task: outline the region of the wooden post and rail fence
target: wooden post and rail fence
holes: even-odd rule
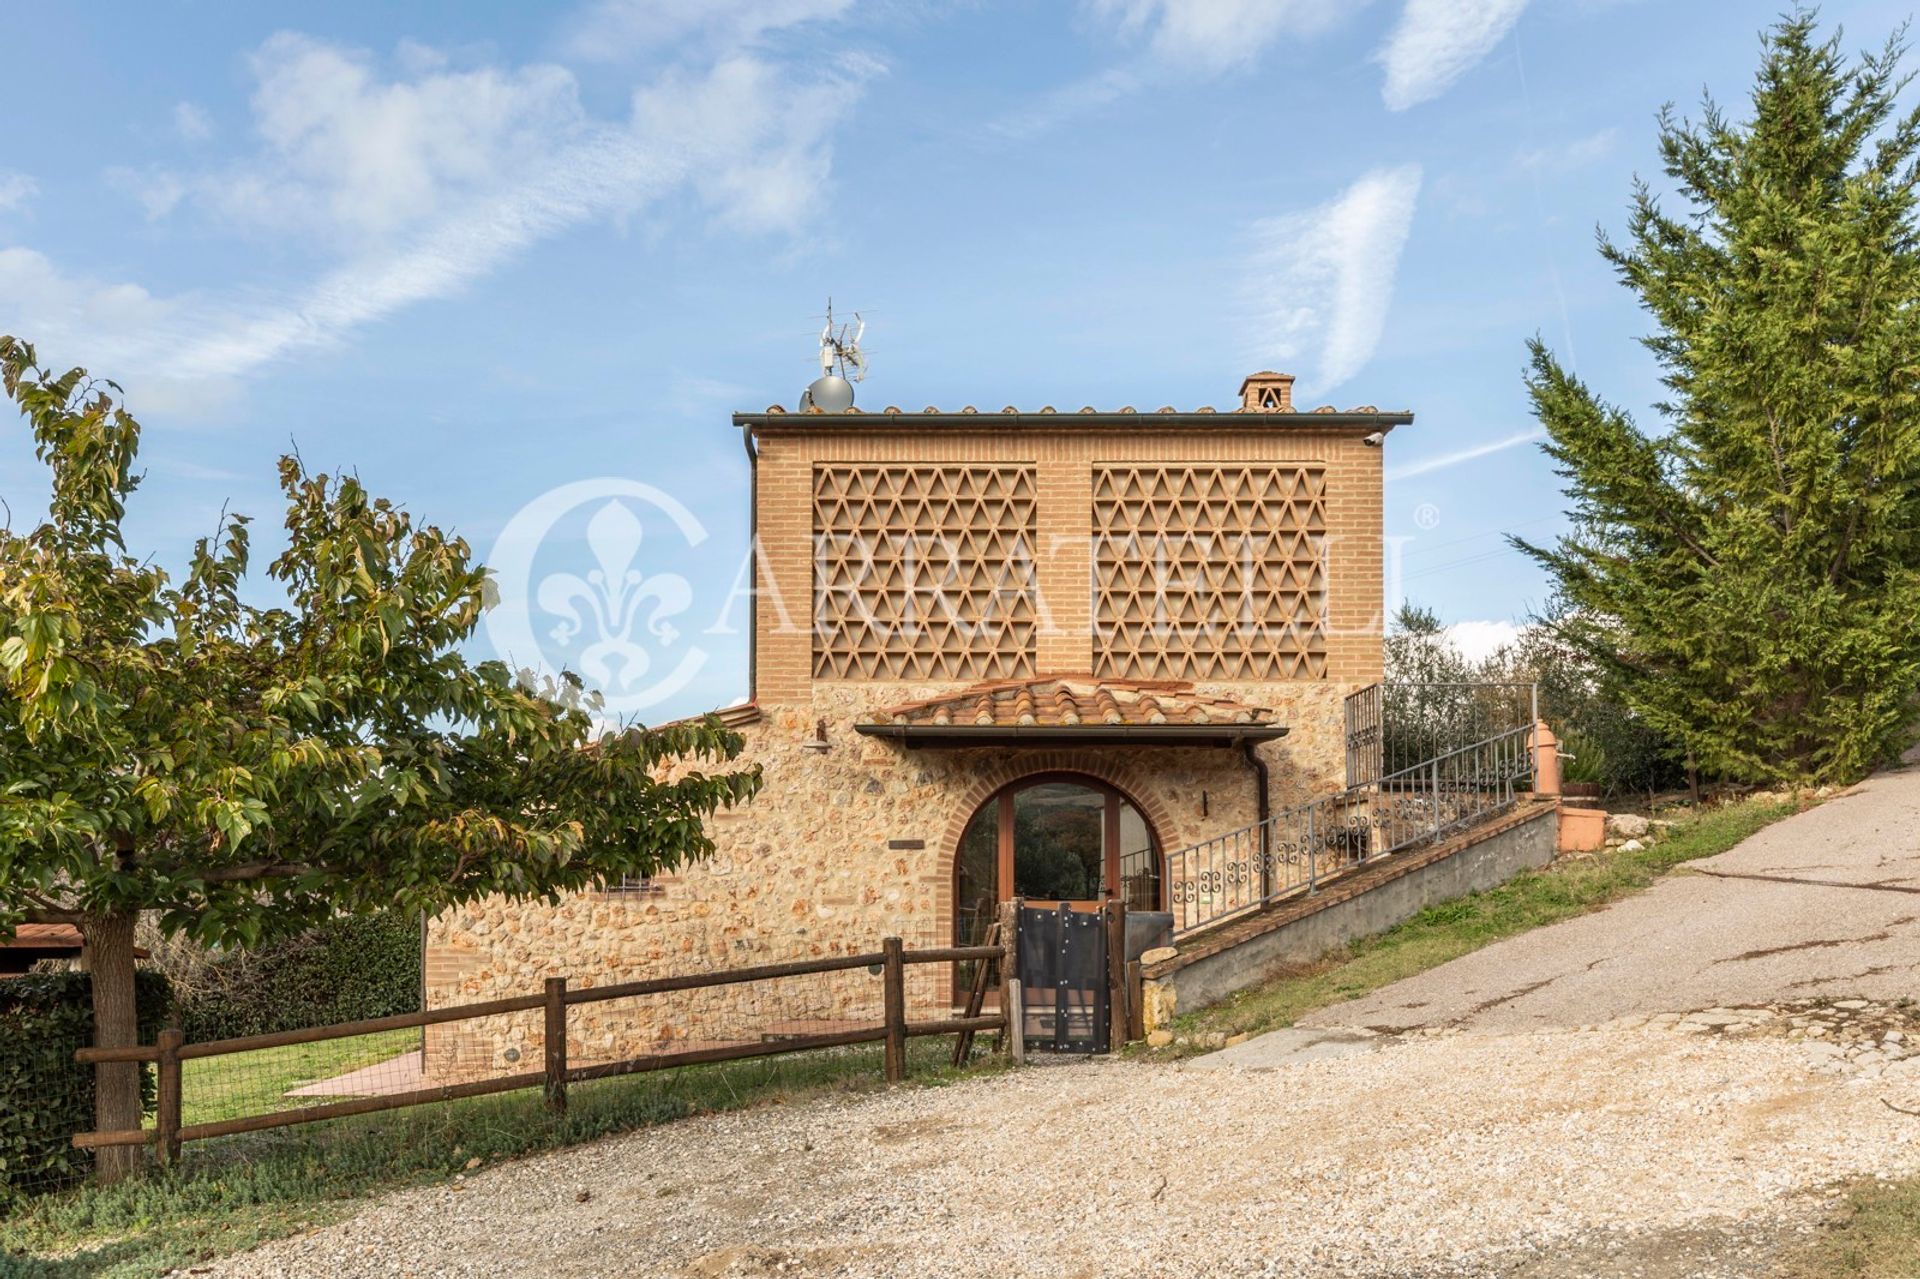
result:
[[[962,1037],[956,1057],[979,1031],[999,1031],[1007,1041],[1017,1038],[1017,1023],[1010,1031],[1005,997],[997,1010],[986,1011],[977,992],[965,1005],[964,1015],[917,1022],[908,1020],[906,969],[917,964],[979,963],[976,991],[984,991],[990,964],[1008,973],[1014,947],[1009,932],[998,944],[908,950],[898,937],[884,939],[881,951],[707,973],[658,978],[585,989],[569,989],[565,977],[549,978],[539,993],[312,1028],[194,1043],[185,1042],[178,1029],[162,1030],[154,1044],[78,1049],[78,1063],[135,1062],[155,1065],[157,1114],[154,1128],[76,1133],[72,1143],[79,1148],[152,1145],[161,1164],[175,1163],[184,1142],[538,1087],[550,1112],[565,1114],[568,1084],[668,1069],[881,1042],[886,1080],[897,1083],[907,1077],[907,1046],[911,1038],[952,1034]],[[544,1059],[539,1070],[192,1124],[182,1122],[182,1064],[188,1061],[534,1011],[544,1016]],[[645,1055],[618,1061],[575,1066],[567,1061],[567,1009],[599,1002],[857,969],[878,969],[882,977],[882,1021],[853,1028]]]

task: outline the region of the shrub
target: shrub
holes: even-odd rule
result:
[[[250,949],[207,954],[189,965],[170,955],[168,962],[182,964],[176,1000],[180,1025],[189,1042],[268,1033],[415,1011],[421,1007],[421,936],[417,919],[397,914],[338,918],[290,939]]]
[[[91,1163],[91,1153],[71,1147],[72,1134],[93,1128],[94,1070],[74,1062],[74,1050],[92,1044],[91,977],[85,972],[34,973],[0,981],[0,1209],[24,1194],[56,1188],[84,1177]],[[142,1042],[151,1042],[164,1022],[169,1002],[169,985],[161,973],[143,969],[136,973],[136,997]],[[143,1070],[143,1100],[151,1107],[154,1083],[152,1069]]]

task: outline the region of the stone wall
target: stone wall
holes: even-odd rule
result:
[[[742,727],[747,759],[761,763],[766,784],[753,802],[714,820],[715,857],[655,880],[648,891],[579,893],[556,906],[491,899],[450,912],[429,924],[425,990],[430,1008],[531,993],[550,975],[565,975],[576,988],[662,976],[874,951],[887,935],[921,948],[952,944],[953,854],[972,813],[1003,785],[1035,772],[1083,772],[1120,789],[1142,809],[1164,852],[1256,821],[1253,773],[1239,752],[1225,749],[1104,747],[1075,750],[909,750],[853,731],[865,708],[929,695],[937,686],[820,684],[805,705],[764,708],[759,721]],[[844,1021],[877,1009],[878,982],[860,973],[740,988],[724,998],[712,992],[574,1008],[569,1053],[578,1060],[608,1059],[736,1038],[759,1038],[761,1023]],[[1345,765],[1340,699],[1355,686],[1305,682],[1265,686],[1221,685],[1216,691],[1273,708],[1291,733],[1260,748],[1269,765],[1276,809],[1340,785]],[[427,1065],[436,1078],[529,1069],[539,1059],[541,1018],[529,1014],[430,1029]],[[909,994],[921,1012],[946,1006],[951,983],[945,965],[914,968]],[[812,746],[824,720],[826,748]]]

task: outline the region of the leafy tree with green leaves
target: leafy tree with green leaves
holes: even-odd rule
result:
[[[1920,248],[1914,211],[1920,112],[1897,113],[1902,38],[1850,62],[1803,11],[1767,31],[1749,121],[1733,122],[1709,98],[1698,123],[1660,113],[1660,157],[1684,210],[1670,212],[1644,182],[1636,185],[1625,245],[1600,237],[1601,252],[1654,318],[1657,330],[1642,340],[1658,359],[1669,396],[1659,407],[1668,429],[1652,435],[1593,393],[1535,340],[1527,386],[1572,503],[1573,531],[1550,548],[1513,540],[1551,572],[1569,609],[1554,624],[1564,639],[1596,660],[1612,692],[1705,771],[1755,781],[1852,778],[1895,753],[1909,740],[1920,668]]]
[[[736,759],[743,742],[713,718],[599,734],[579,697],[545,697],[497,662],[470,663],[461,650],[481,619],[489,582],[465,543],[368,494],[354,478],[308,474],[296,457],[281,460],[288,547],[268,568],[285,602],[260,608],[240,595],[250,556],[247,519],[224,516],[216,536],[198,542],[181,581],[128,552],[121,529],[141,432],[110,383],[41,369],[32,346],[0,336],[0,383],[29,423],[52,484],[47,520],[24,534],[0,528],[0,936],[22,921],[74,923],[83,931],[98,1045],[134,1043],[134,924],[144,912],[164,930],[218,946],[251,945],[344,913],[433,912],[488,895],[549,899],[623,876],[656,874],[712,852],[702,820],[756,791],[759,770],[701,771]],[[142,1120],[138,1073],[133,1066],[101,1067],[95,1121],[101,1130],[136,1129]],[[134,1166],[135,1150],[102,1151],[104,1177]]]

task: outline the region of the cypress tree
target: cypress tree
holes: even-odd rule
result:
[[[1621,700],[1710,775],[1764,782],[1854,778],[1910,742],[1920,670],[1920,264],[1914,202],[1920,112],[1897,112],[1904,35],[1853,61],[1841,55],[1838,36],[1821,41],[1815,15],[1800,11],[1767,32],[1749,120],[1732,122],[1709,97],[1697,122],[1660,112],[1660,154],[1679,209],[1670,212],[1645,182],[1636,182],[1625,244],[1600,236],[1600,250],[1655,320],[1643,342],[1658,358],[1668,396],[1657,406],[1663,429],[1648,433],[1570,374],[1536,338],[1526,383],[1569,498],[1572,531],[1549,548],[1512,540],[1550,571],[1568,609],[1554,626],[1595,661]]]

